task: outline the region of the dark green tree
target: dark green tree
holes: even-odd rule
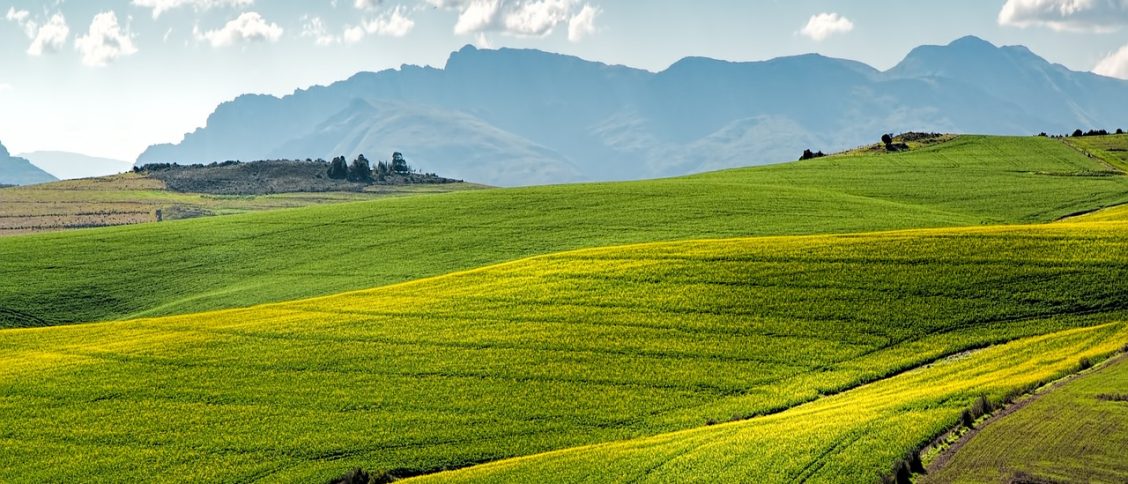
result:
[[[346,158],[342,156],[334,157],[330,164],[330,166],[327,173],[329,178],[334,179],[348,179],[348,167]]]
[[[403,175],[410,174],[411,170],[404,157],[401,153],[395,152],[392,157],[391,168],[392,172]]]
[[[372,182],[372,170],[368,160],[367,160],[362,153],[357,159],[352,162],[348,169],[348,180],[356,182]]]

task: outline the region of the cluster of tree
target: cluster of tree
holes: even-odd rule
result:
[[[805,149],[800,159],[801,160],[806,160],[828,156],[822,151],[813,152],[809,149]]]
[[[213,162],[209,164],[197,164],[181,165],[177,163],[151,163],[140,166],[133,166],[132,171],[136,173],[158,171],[164,171],[174,169],[188,168],[192,169],[203,168],[210,168],[232,166],[242,164],[242,161],[232,160],[221,162]]]
[[[364,155],[360,155],[358,158],[349,163],[344,156],[340,156],[333,158],[328,169],[327,174],[330,179],[347,180],[353,182],[371,182],[373,179],[373,171],[369,162]]]
[[[1086,131],[1078,129],[1069,134],[1063,135],[1049,135],[1045,132],[1041,132],[1036,136],[1041,137],[1046,137],[1058,139],[1063,138],[1072,137],[1105,136],[1112,134],[1121,135],[1125,134],[1124,129],[1118,129],[1114,132],[1110,132],[1107,130],[1102,129],[1098,130],[1092,129]]]
[[[405,176],[412,174],[412,170],[401,153],[395,152],[391,162],[379,161],[374,169],[363,153],[350,163],[344,156],[335,157],[329,164],[327,175],[331,179],[346,179],[352,182],[369,183],[375,181],[383,181],[388,177],[396,175]]]
[[[1106,136],[1110,134],[1107,130],[1102,129],[1100,130],[1096,130],[1082,131],[1081,129],[1077,129],[1072,133],[1072,137],[1099,136]],[[1119,130],[1117,134],[1123,134],[1123,130]]]

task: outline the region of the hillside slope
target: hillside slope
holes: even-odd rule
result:
[[[1018,135],[1128,126],[1128,82],[1070,70],[1048,62],[1021,46],[999,47],[970,36],[943,46],[920,46],[888,73],[854,61],[807,55],[752,62],[732,62],[696,57],[685,58],[657,73],[532,50],[482,50],[468,46],[452,54],[443,68],[405,66],[397,70],[360,73],[346,80],[280,97],[247,94],[217,107],[204,126],[185,136],[181,143],[151,146],[137,162],[206,162],[241,159],[374,156],[395,150],[412,155],[421,169],[492,184],[511,185],[588,180],[619,180],[668,176],[794,159],[806,148],[830,152],[877,140],[881,133],[902,130]],[[357,102],[398,107],[365,111],[349,110]]]
[[[693,238],[865,231],[903,228],[1050,221],[1061,216],[1128,200],[1128,177],[1104,173],[1105,165],[1054,139],[965,137],[926,149],[893,155],[868,153],[664,180],[477,191],[130,227],[1,239],[0,249],[0,326],[44,325],[191,312],[330,294],[435,275],[537,254],[604,245]]]
[[[34,165],[29,161],[23,158],[13,157],[1,143],[0,145],[0,185],[27,185],[55,181],[56,178]]]
[[[443,477],[574,482],[600,476],[674,482],[705,473],[726,481],[817,479],[868,481],[891,468],[894,460],[955,421],[980,391],[993,398],[1075,368],[1080,358],[1102,356],[1128,343],[1128,325],[1107,323],[1128,317],[1128,223],[1105,222],[644,244],[557,254],[382,288],[252,308],[133,321],[0,331],[0,481],[67,479],[133,481],[159,474],[185,480],[323,482],[356,466],[406,475],[623,439],[640,439],[489,466]],[[1018,338],[1032,339],[945,360],[946,356]],[[706,424],[769,415],[729,425]],[[696,427],[689,434],[659,435]]]

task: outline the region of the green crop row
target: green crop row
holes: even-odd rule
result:
[[[607,475],[637,476],[638,470],[667,461],[653,477],[756,475],[758,462],[782,476],[875,476],[892,464],[890,458],[954,421],[974,390],[1000,394],[1126,343],[1122,325],[1098,326],[1128,315],[1128,222],[1110,221],[1022,226],[926,230],[833,236],[776,237],[648,244],[555,254],[398,285],[273,305],[143,320],[0,331],[0,481],[132,481],[168,477],[181,481],[323,481],[357,466],[376,471],[427,472],[617,440],[644,438],[759,415],[808,415],[806,403],[831,413],[810,413],[812,420],[717,440],[717,451],[772,449],[765,459],[729,465],[705,452],[683,461],[682,438],[637,441],[639,448],[661,450],[609,467],[600,453],[552,467],[521,467],[520,479],[549,468],[546,479]],[[1071,329],[1056,344],[998,356],[1016,345],[982,351],[998,365],[958,364],[962,373],[905,380],[898,374],[967,350]],[[860,390],[897,385],[865,400],[858,418],[836,412]],[[838,451],[843,457],[813,469],[809,464]],[[714,448],[712,434],[701,434],[700,449]]]

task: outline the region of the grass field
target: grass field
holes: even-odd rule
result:
[[[983,394],[995,399],[1016,388],[1042,383],[1077,369],[1077,358],[1105,355],[1116,349],[1108,340],[1124,340],[1128,335],[1124,323],[1111,326],[1070,331],[1020,341],[947,360],[777,414],[744,421],[631,440],[524,457],[423,477],[418,482],[791,482],[879,482],[891,473],[891,465],[959,421],[959,415]],[[995,479],[974,479],[968,482],[1009,482]],[[1100,439],[1099,434],[1087,433],[1088,439]]]
[[[407,474],[572,448],[437,476],[444,479],[589,480],[602,476],[669,482],[696,478],[872,480],[889,471],[895,459],[957,421],[960,411],[982,392],[993,398],[1077,368],[1079,358],[1104,356],[1128,342],[1128,268],[1128,222],[1111,221],[822,236],[703,240],[597,249],[557,254],[399,285],[275,305],[145,320],[0,331],[0,481],[84,480],[131,481],[171,475],[178,480],[317,482],[359,465],[377,472],[401,469]],[[963,351],[1015,340],[1010,344],[961,355]],[[706,425],[758,416],[748,421]]]
[[[1128,134],[1120,135],[1077,137],[1063,138],[1064,142],[1104,162],[1118,170],[1123,171],[1128,170]]]
[[[381,186],[362,192],[286,193],[256,196],[222,196],[175,192],[166,189],[164,183],[154,178],[132,173],[105,177],[73,180],[0,189],[0,237],[70,229],[113,226],[156,222],[156,211],[160,208],[164,221],[215,215],[223,215],[300,207],[321,204],[369,200],[391,195],[403,195],[446,192],[478,187],[469,184],[400,186]]]
[[[1121,358],[1115,363],[1083,376],[1047,393],[1025,407],[984,428],[953,456],[948,465],[928,476],[923,482],[1005,482],[1024,478],[1029,482],[1128,482],[1128,461],[1124,458],[1128,443],[1128,359]]]
[[[579,248],[654,241],[765,235],[856,232],[908,228],[1050,221],[1065,215],[1128,201],[1128,177],[1108,175],[1105,165],[1055,139],[963,136],[946,143],[901,154],[859,154],[665,180],[474,191],[124,227],[16,237],[0,238],[0,327],[34,326],[187,313],[325,295],[436,275],[529,256]]]

